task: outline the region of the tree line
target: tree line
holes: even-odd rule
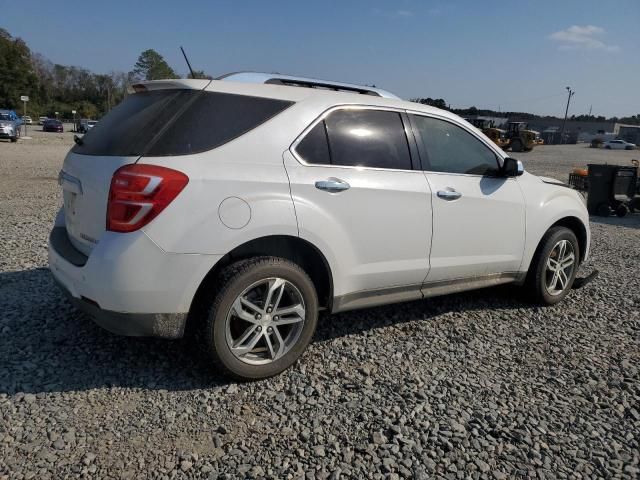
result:
[[[23,114],[23,105],[19,96],[28,95],[27,114],[34,118],[41,116],[53,117],[57,111],[60,117],[70,118],[72,110],[77,110],[77,117],[99,118],[120,102],[127,93],[127,86],[138,81],[181,77],[168,64],[160,54],[152,49],[143,51],[130,72],[113,71],[105,74],[98,74],[81,67],[56,64],[39,54],[31,51],[22,39],[12,37],[8,31],[0,28],[0,108],[15,109],[19,114]],[[210,78],[203,71],[194,72],[195,78]]]
[[[559,117],[549,116],[543,116],[525,112],[497,111],[489,109],[479,109],[474,106],[467,108],[451,108],[444,99],[440,98],[436,99],[430,98],[414,98],[410,101],[431,106],[450,111],[463,117],[480,116],[485,116],[507,118],[517,118],[521,120],[544,119],[556,119]],[[606,118],[605,116],[583,115],[572,115],[567,119],[572,120],[590,122],[617,122],[625,124],[640,125],[640,114],[624,117],[615,117]]]

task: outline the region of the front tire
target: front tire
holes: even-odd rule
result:
[[[550,228],[541,241],[530,267],[527,280],[527,287],[534,302],[543,305],[553,305],[564,299],[571,289],[579,266],[580,253],[577,238],[571,230],[565,227],[558,226]]]
[[[318,315],[318,300],[314,285],[304,270],[290,261],[276,257],[257,257],[233,264],[223,270],[216,283],[218,288],[199,335],[201,344],[209,357],[228,374],[236,378],[247,380],[261,379],[277,375],[295,363],[310,343],[316,328]]]

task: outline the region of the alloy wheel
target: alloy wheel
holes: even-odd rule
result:
[[[545,276],[545,286],[549,294],[553,296],[559,295],[567,289],[569,282],[572,277],[576,262],[575,250],[572,243],[567,240],[560,240],[552,249],[547,260]]]
[[[256,365],[272,363],[287,354],[296,343],[304,327],[306,309],[302,295],[292,283],[282,278],[272,277],[254,283],[244,290],[234,301],[226,317],[225,334],[228,347],[234,356],[245,363]]]

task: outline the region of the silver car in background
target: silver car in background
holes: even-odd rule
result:
[[[0,110],[0,138],[7,138],[11,140],[11,142],[16,142],[20,136],[20,126],[22,125],[22,121],[13,110]]]

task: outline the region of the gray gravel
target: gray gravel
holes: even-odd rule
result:
[[[48,136],[34,132],[34,140],[0,144],[0,479],[115,478],[389,478],[638,478],[640,474],[640,280],[640,216],[593,220],[593,250],[587,269],[600,268],[601,277],[554,308],[534,308],[520,301],[515,289],[499,288],[321,318],[316,338],[301,362],[278,378],[255,383],[234,384],[209,369],[188,343],[116,337],[100,329],[71,308],[54,285],[46,266],[46,238],[60,200],[55,179],[71,140],[70,134]],[[595,153],[581,146],[542,147],[521,156],[530,170],[564,178],[572,165]],[[595,152],[613,163],[627,152]]]

